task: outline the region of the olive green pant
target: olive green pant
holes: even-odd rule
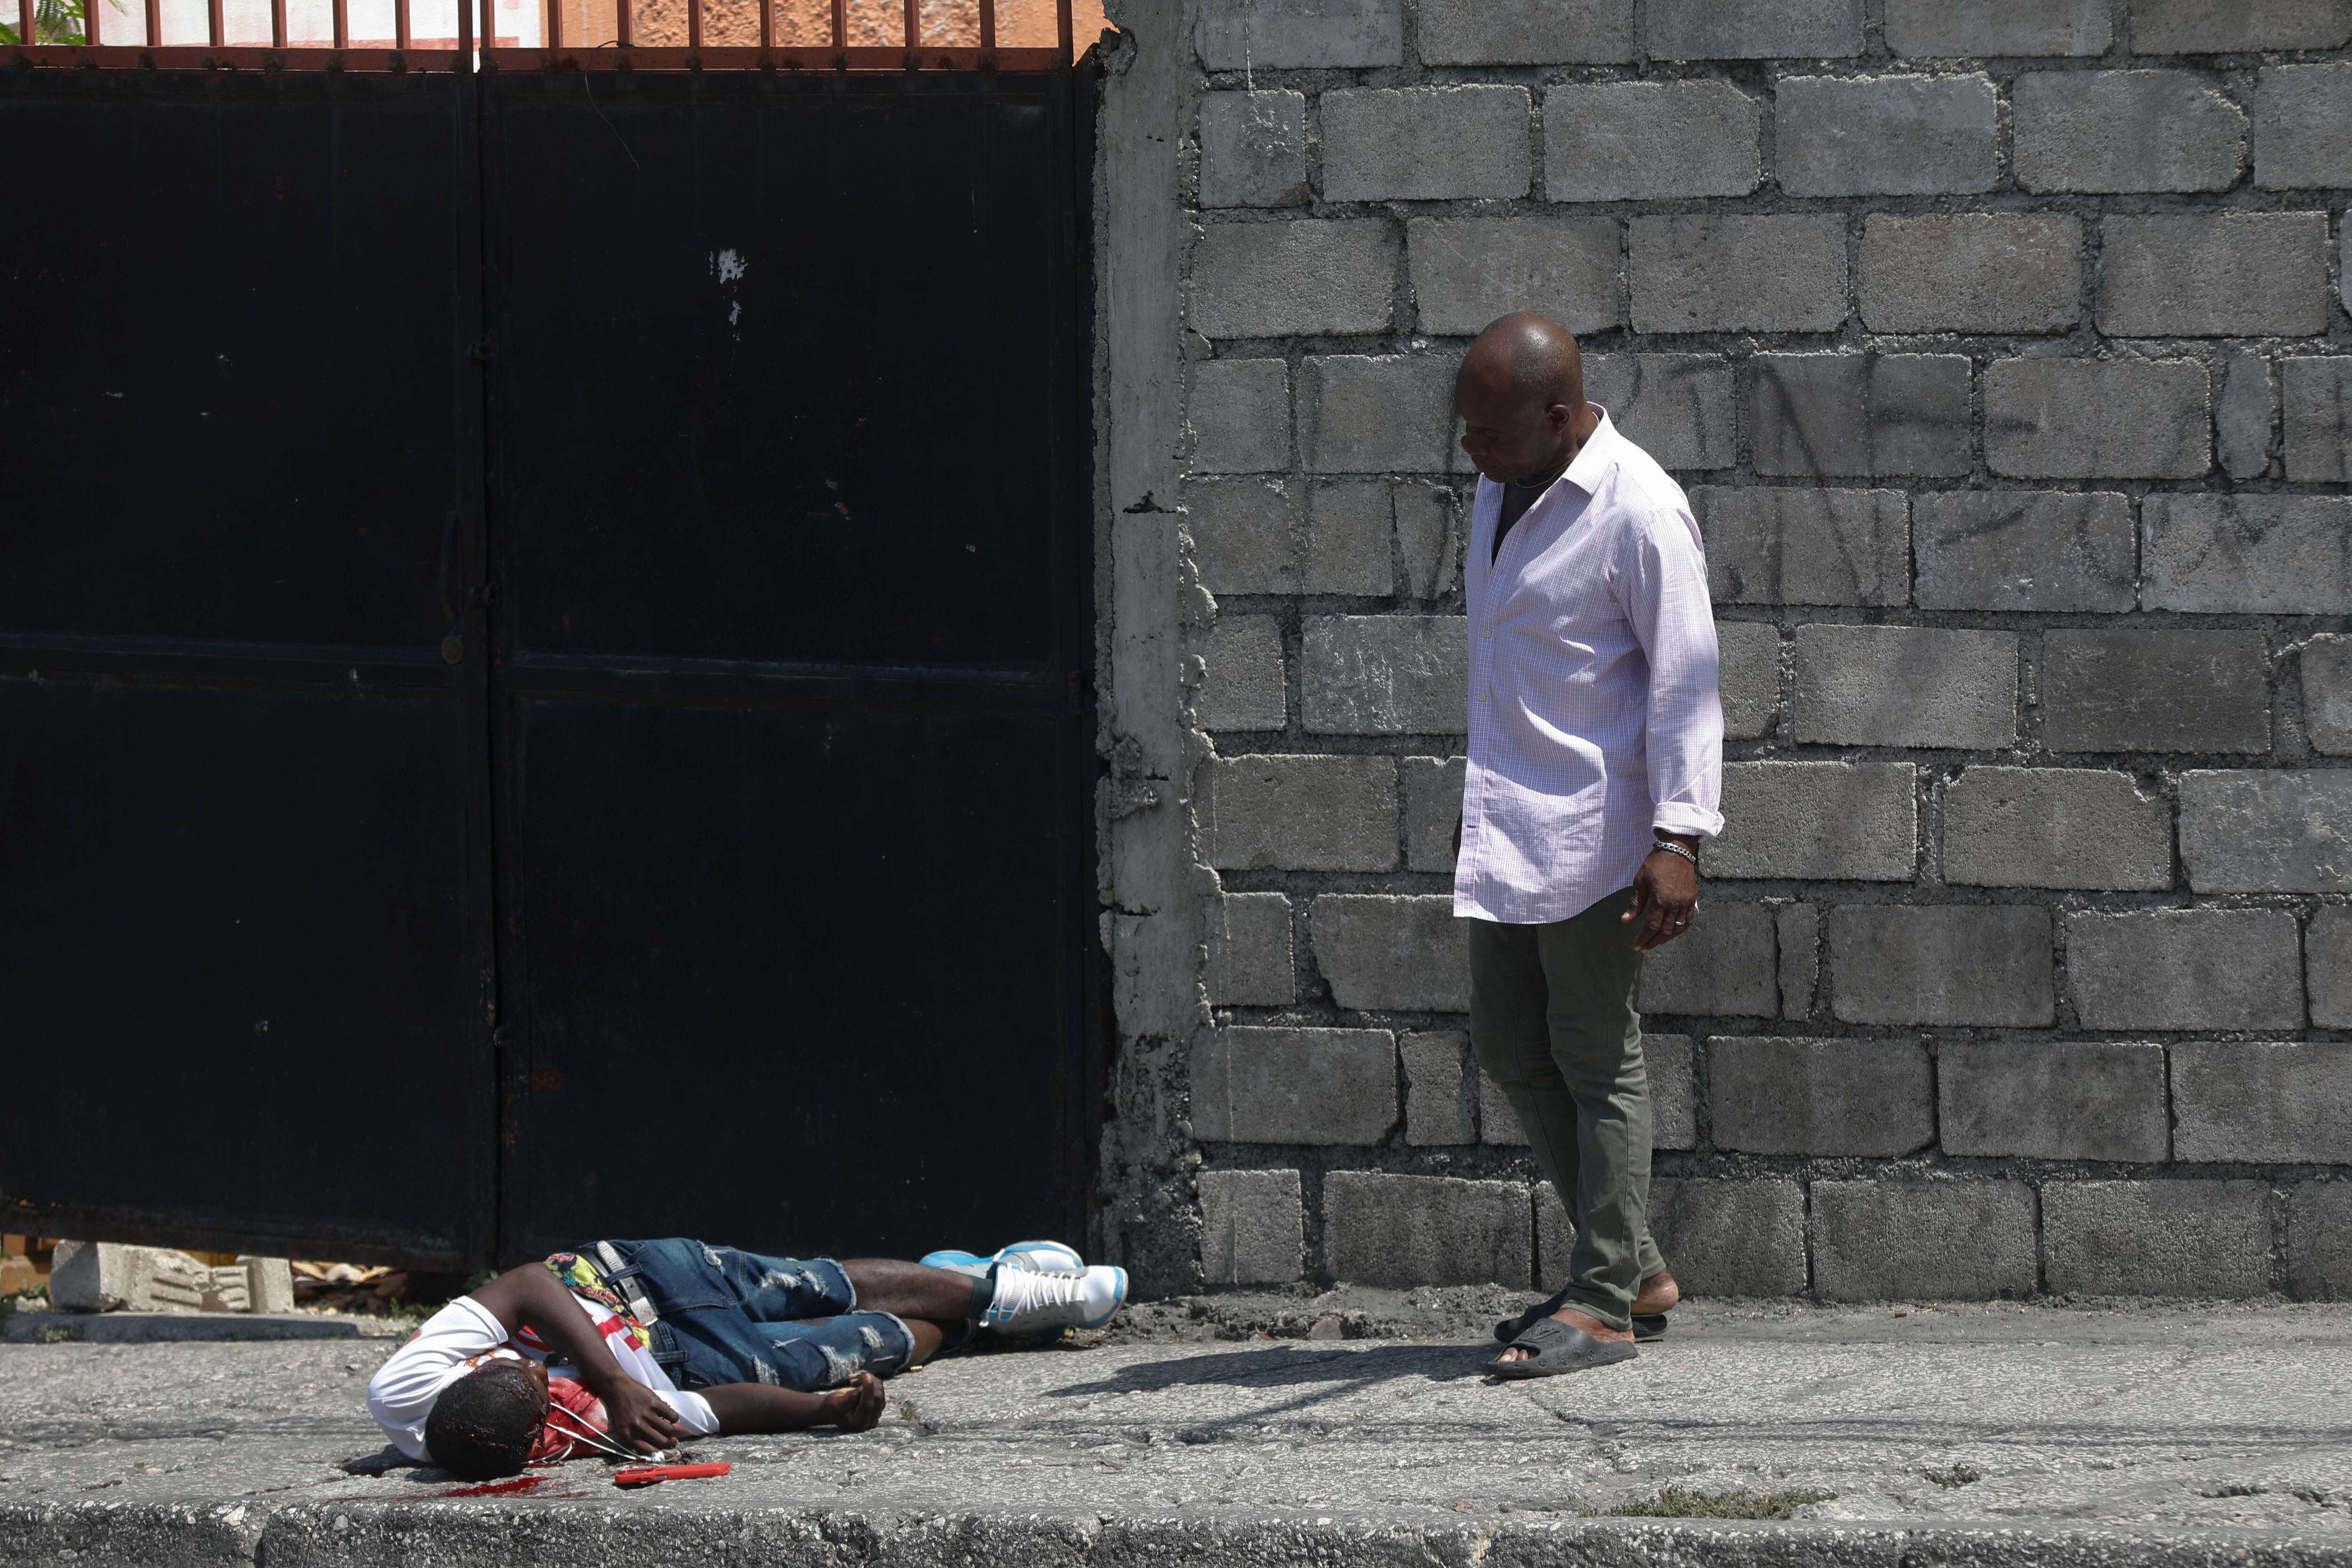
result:
[[[1472,1043],[1480,1066],[1507,1094],[1543,1173],[1577,1227],[1566,1281],[1565,1300],[1612,1327],[1625,1329],[1640,1282],[1664,1267],[1646,1222],[1652,1139],[1650,1095],[1635,1002],[1643,957],[1632,948],[1634,926],[1621,921],[1631,890],[1610,896],[1571,919],[1534,926],[1469,921]]]

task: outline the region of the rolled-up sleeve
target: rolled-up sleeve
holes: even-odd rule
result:
[[[1718,652],[1702,546],[1695,521],[1684,510],[1650,511],[1627,529],[1618,578],[1621,603],[1649,662],[1645,756],[1656,830],[1711,837],[1720,833],[1722,720],[1718,687]]]

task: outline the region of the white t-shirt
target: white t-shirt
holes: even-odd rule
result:
[[[500,1355],[545,1363],[549,1350],[527,1328],[511,1339],[494,1315],[469,1297],[459,1297],[428,1320],[373,1376],[368,1390],[368,1408],[404,1455],[426,1460],[425,1425],[442,1390],[485,1361]],[[717,1433],[719,1424],[708,1401],[699,1394],[677,1389],[633,1327],[601,1304],[573,1297],[602,1333],[624,1373],[657,1394],[676,1411],[686,1436],[704,1436]],[[565,1366],[551,1369],[552,1378],[577,1378],[576,1368]]]

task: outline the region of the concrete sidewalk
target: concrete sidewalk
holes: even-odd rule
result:
[[[1217,1314],[1159,1307],[1103,1347],[952,1360],[894,1381],[892,1414],[874,1433],[709,1440],[689,1457],[734,1460],[731,1477],[622,1493],[595,1461],[562,1466],[519,1490],[475,1494],[412,1467],[361,1475],[384,1447],[360,1404],[367,1376],[392,1347],[384,1340],[0,1345],[0,1562],[356,1563],[767,1562],[992,1565],[1312,1562],[1838,1563],[2352,1563],[2352,1308],[2297,1306],[2089,1310],[2017,1305],[1829,1310],[1693,1303],[1634,1364],[1532,1384],[1490,1384],[1477,1372],[1490,1349],[1465,1332],[1409,1340],[1192,1341]],[[1669,1487],[1832,1493],[1783,1524],[1589,1516]],[[1415,1308],[1368,1312],[1318,1318],[1328,1327],[1412,1321]],[[1467,1317],[1459,1297],[1423,1322]]]

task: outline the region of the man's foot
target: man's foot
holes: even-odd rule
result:
[[[1094,1266],[1078,1274],[1044,1274],[1015,1268],[998,1268],[994,1273],[995,1297],[980,1320],[980,1326],[1013,1336],[1072,1327],[1094,1329],[1108,1321],[1124,1302],[1129,1283],[1125,1269],[1112,1266]]]
[[[1611,1328],[1591,1314],[1573,1307],[1564,1307],[1543,1321],[1556,1321],[1580,1331],[1594,1340],[1606,1343],[1621,1342],[1630,1346],[1635,1338],[1632,1330]],[[1532,1358],[1533,1352],[1514,1344],[1503,1352],[1496,1362],[1507,1363]]]

